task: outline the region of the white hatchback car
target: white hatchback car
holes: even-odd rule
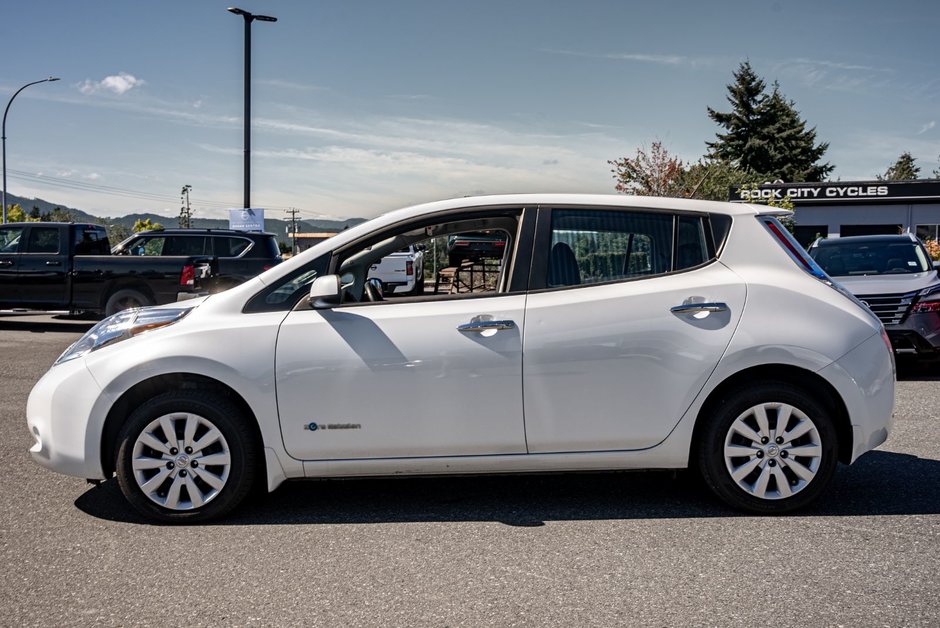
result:
[[[346,231],[239,286],[201,301],[123,312],[102,321],[66,351],[32,391],[27,408],[34,460],[58,472],[98,481],[115,475],[128,501],[148,517],[168,521],[199,521],[224,514],[240,503],[257,482],[273,491],[284,479],[436,474],[512,473],[696,467],[717,495],[734,507],[775,514],[808,505],[829,485],[838,462],[848,463],[885,441],[891,426],[895,384],[892,351],[879,319],[824,274],[763,206],[642,197],[579,195],[513,195],[450,200],[398,210]],[[416,296],[385,295],[367,271],[383,256],[413,244],[444,252],[449,235],[484,231],[502,232],[508,241],[501,263],[455,275]]]

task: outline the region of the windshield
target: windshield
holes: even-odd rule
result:
[[[875,275],[890,274],[908,274],[926,272],[932,268],[922,248],[914,242],[836,242],[812,248],[810,254],[829,276]]]

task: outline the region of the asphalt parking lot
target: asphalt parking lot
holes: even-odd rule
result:
[[[25,408],[28,391],[61,351],[92,323],[44,316],[0,316],[0,374],[5,388],[0,403],[0,557],[0,625],[430,625],[434,626],[543,625],[743,626],[750,625],[938,626],[940,618],[940,370],[907,370],[899,384],[895,430],[887,443],[850,467],[840,467],[833,490],[819,507],[796,516],[765,518],[742,515],[722,507],[685,475],[646,473],[522,477],[293,482],[215,525],[183,527],[154,526],[140,520],[123,501],[113,480],[96,487],[45,470],[29,460]]]

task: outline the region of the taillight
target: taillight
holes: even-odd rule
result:
[[[413,276],[414,272],[413,261],[406,261],[406,275],[409,276]]]
[[[799,245],[787,231],[781,227],[779,223],[774,219],[765,217],[763,221],[766,227],[776,238],[789,254],[806,272],[823,281],[827,281],[830,279],[818,264],[803,251]]]
[[[912,313],[922,313],[935,312],[940,313],[940,301],[927,301],[915,304],[912,308]]]
[[[183,266],[180,277],[179,285],[182,287],[194,287],[195,283],[195,269],[193,264],[187,264]]]

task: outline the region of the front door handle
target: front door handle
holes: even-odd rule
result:
[[[47,266],[60,266],[62,265],[61,261],[46,261],[45,264]]]
[[[687,304],[671,307],[670,311],[675,314],[695,314],[705,312],[721,312],[729,310],[727,304],[720,302],[713,302],[711,303],[695,303]]]
[[[478,321],[462,324],[457,327],[457,330],[464,333],[481,332],[492,330],[507,330],[516,328],[513,320],[491,320],[489,321]]]
[[[8,267],[13,266],[13,261],[9,260],[0,260],[0,267]]]

